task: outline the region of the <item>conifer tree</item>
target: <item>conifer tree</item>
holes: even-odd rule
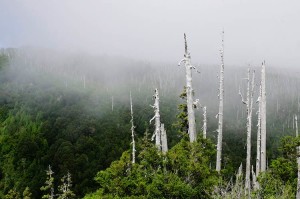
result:
[[[60,194],[58,198],[59,199],[70,199],[75,197],[75,195],[71,189],[70,189],[72,185],[71,175],[68,171],[67,176],[63,176],[61,180],[62,184],[58,187],[59,192],[60,190]]]
[[[10,190],[9,191],[5,196],[5,199],[21,199],[19,193],[14,189],[12,189]]]
[[[26,187],[24,191],[23,192],[23,199],[31,199],[32,194],[31,193],[29,187]]]
[[[44,191],[48,193],[44,195],[41,197],[44,199],[54,199],[54,178],[53,176],[54,172],[52,170],[50,164],[48,167],[48,170],[46,171],[47,177],[45,184],[45,186],[43,186],[40,188],[43,192]]]

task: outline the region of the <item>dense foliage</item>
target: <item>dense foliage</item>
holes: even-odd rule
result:
[[[140,146],[140,152],[136,163],[132,165],[129,151],[124,152],[120,160],[113,162],[109,168],[98,173],[95,179],[100,185],[100,189],[96,192],[85,197],[86,199],[99,198],[121,198],[125,197],[134,198],[208,198],[217,182],[218,177],[215,171],[209,167],[215,152],[213,144],[208,140],[200,138],[196,142],[190,143],[185,137],[164,155],[158,152],[155,146],[148,141],[145,137]]]
[[[167,82],[162,81],[161,104],[161,119],[167,129],[169,150],[167,154],[160,154],[147,138],[137,141],[137,162],[132,166],[129,147],[131,142],[130,121],[129,90],[133,92],[134,119],[136,136],[139,140],[149,132],[153,132],[153,128],[148,122],[153,113],[150,106],[153,87],[158,84],[156,79],[150,86],[143,72],[139,71],[139,65],[134,67],[133,74],[141,78],[127,84],[117,85],[114,76],[102,76],[98,80],[89,70],[90,79],[89,86],[84,89],[81,78],[72,78],[72,69],[69,76],[50,72],[57,69],[29,66],[33,62],[42,63],[35,60],[25,66],[4,55],[0,55],[0,198],[40,198],[49,192],[41,189],[47,180],[46,171],[51,164],[53,172],[53,185],[55,194],[61,194],[62,180],[68,172],[72,174],[72,187],[75,197],[97,198],[101,197],[162,198],[208,198],[214,196],[215,185],[227,184],[235,173],[241,162],[245,162],[245,125],[243,119],[244,111],[233,103],[234,108],[225,109],[225,114],[223,147],[224,151],[221,178],[213,170],[215,162],[215,146],[211,143],[216,143],[216,121],[213,114],[213,105],[210,105],[211,113],[208,117],[208,140],[203,140],[199,134],[198,141],[192,144],[186,141],[187,124],[186,105],[181,103],[177,96],[180,91],[176,92],[168,87],[173,77],[169,74]],[[279,147],[279,141],[282,136],[293,133],[291,121],[287,119],[298,107],[286,103],[268,115],[268,138],[269,171],[263,176],[259,177],[262,189],[255,193],[266,198],[288,195],[294,195],[296,187],[296,164],[295,147],[299,142],[291,137],[285,137]],[[196,111],[197,129],[201,128],[200,111]],[[109,78],[114,80],[110,87],[103,83]],[[254,127],[253,145],[256,145]],[[255,157],[255,146],[251,157]],[[114,96],[114,103],[112,108],[112,96]],[[207,79],[210,84],[215,80]],[[202,91],[212,90],[205,87]],[[184,93],[179,97],[185,99]],[[78,69],[79,76],[82,71]],[[208,95],[210,102],[212,97]]]

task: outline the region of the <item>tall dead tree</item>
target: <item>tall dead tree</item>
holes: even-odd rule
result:
[[[297,159],[298,171],[297,186],[296,199],[300,199],[300,146],[297,146]],[[298,126],[297,115],[295,115],[295,123],[296,133],[296,137],[298,137]]]
[[[261,94],[262,96],[261,85],[259,91],[259,96],[257,102],[258,104],[259,102],[257,114],[258,115],[257,132],[257,149],[256,166],[256,178],[259,175],[260,171],[260,166],[261,162],[260,164],[261,156],[260,158],[261,152],[261,116],[260,112],[261,106]]]
[[[218,119],[218,127],[217,131],[218,133],[217,150],[216,167],[216,171],[219,172],[220,172],[221,168],[222,148],[222,142],[223,134],[222,136],[223,124],[223,111],[224,87],[224,30],[222,33],[222,46],[220,52],[221,58],[221,62],[219,78],[219,96],[218,94],[219,100],[219,111],[217,115]]]
[[[131,124],[132,142],[131,141],[132,147],[132,164],[136,163],[135,162],[135,151],[136,153],[135,144],[134,131],[135,125],[134,127],[133,116],[133,106],[131,92],[130,93],[130,99],[131,115],[131,122],[130,120]]]
[[[164,124],[161,124],[161,145],[162,153],[165,154],[168,150],[167,139],[167,135],[166,131],[164,127]]]
[[[267,162],[266,155],[266,86],[265,82],[266,78],[265,69],[265,62],[262,63],[261,74],[261,93],[262,91],[261,98],[261,107],[260,111],[261,123],[261,167],[260,171],[262,172],[266,171]]]
[[[154,113],[155,113],[154,117],[150,120],[150,124],[155,118],[155,130],[151,140],[154,140],[154,136],[155,138],[155,144],[159,151],[161,151],[161,131],[160,127],[161,127],[160,117],[159,100],[159,95],[157,87],[155,90],[155,95],[154,93],[153,97],[155,101],[153,106],[151,105],[152,108],[154,108]]]
[[[184,33],[185,47],[185,51],[184,58],[180,61],[178,65],[180,66],[182,62],[185,64],[186,74],[186,88],[187,102],[188,122],[188,132],[190,140],[190,142],[194,142],[197,138],[196,131],[195,117],[194,108],[193,94],[192,81],[192,69],[197,69],[192,65],[191,64],[191,57],[189,52],[188,51],[186,36]]]
[[[295,125],[296,133],[296,137],[298,137],[298,124],[297,115],[295,113]]]
[[[254,86],[255,72],[254,70],[252,76],[252,80],[250,83],[250,69],[248,69],[247,84],[247,97],[246,102],[244,99],[240,90],[239,89],[239,94],[241,97],[242,101],[247,107],[247,150],[246,167],[245,186],[245,191],[246,195],[250,196],[251,181],[250,180],[251,164],[250,159],[251,161],[251,136],[252,116],[253,102]]]
[[[206,139],[207,129],[207,115],[206,106],[204,106],[203,109],[203,128],[202,126],[203,134],[203,138]]]
[[[300,148],[298,145],[297,150],[297,160],[298,170],[297,174],[298,174],[297,182],[297,186],[296,199],[300,199]]]

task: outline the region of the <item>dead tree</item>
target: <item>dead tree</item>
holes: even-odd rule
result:
[[[206,139],[207,129],[207,115],[206,106],[204,106],[203,109],[203,128],[202,126],[203,134],[203,138]]]
[[[218,126],[217,133],[218,131],[217,150],[216,167],[216,171],[219,172],[220,172],[221,168],[222,148],[222,142],[223,134],[222,136],[223,124],[223,111],[224,87],[224,30],[222,33],[222,46],[220,52],[221,58],[221,62],[219,78],[219,96],[218,94],[219,100],[219,111],[217,115],[218,119]]]
[[[151,139],[153,141],[155,136],[155,144],[159,151],[161,151],[161,132],[160,128],[161,126],[160,117],[159,100],[159,95],[157,87],[155,90],[155,95],[154,93],[153,97],[155,101],[153,106],[151,105],[152,108],[154,108],[154,113],[155,113],[154,117],[150,120],[150,124],[155,118],[155,130],[153,135]]]
[[[257,114],[258,115],[257,132],[257,149],[256,166],[256,178],[259,175],[260,171],[260,166],[261,162],[260,164],[261,156],[260,158],[261,152],[261,116],[260,112],[261,106],[261,96],[262,94],[261,89],[261,85],[259,91],[259,96],[257,102],[258,104],[259,102]]]
[[[262,172],[266,171],[267,162],[266,161],[266,86],[265,82],[266,78],[265,71],[265,62],[262,63],[261,74],[261,93],[262,91],[261,98],[261,107],[260,112],[261,116],[261,167],[260,171]]]
[[[295,123],[296,133],[296,137],[298,137],[298,124],[297,115],[295,113]]]
[[[161,124],[161,130],[160,128],[161,132],[161,145],[162,153],[165,154],[168,150],[167,139],[167,135],[166,131],[164,127],[164,124]]]
[[[182,62],[185,64],[186,74],[186,88],[187,102],[188,122],[188,135],[189,133],[190,142],[194,142],[197,138],[196,131],[195,117],[194,108],[193,103],[194,105],[193,97],[192,78],[192,69],[196,69],[195,66],[191,65],[191,57],[189,52],[188,51],[186,36],[184,33],[185,47],[185,51],[184,58],[180,61],[178,65],[180,66]]]
[[[136,151],[135,146],[134,131],[135,125],[134,127],[133,116],[133,106],[131,92],[130,93],[130,99],[131,115],[131,129],[132,143],[131,141],[132,147],[132,164],[136,163],[135,162],[135,153]]]
[[[247,100],[245,101],[240,90],[239,89],[239,94],[241,97],[242,101],[247,107],[247,150],[246,167],[245,186],[245,191],[246,195],[250,196],[250,187],[251,189],[250,182],[250,173],[251,161],[250,163],[251,157],[251,135],[252,117],[253,101],[254,87],[255,71],[253,71],[252,80],[250,83],[250,69],[248,69],[247,86]]]
[[[300,146],[297,146],[297,159],[298,171],[297,186],[296,199],[300,199]],[[298,126],[297,115],[295,115],[295,121],[296,133],[296,137],[298,137]]]

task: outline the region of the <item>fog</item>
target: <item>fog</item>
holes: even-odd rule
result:
[[[99,0],[82,1],[78,0],[56,0],[46,1],[34,0],[22,1],[0,0],[0,47],[20,47],[29,46],[49,48],[71,52],[83,52],[98,55],[120,56],[138,60],[175,63],[183,57],[183,32],[187,33],[189,45],[193,61],[200,64],[219,64],[220,60],[219,53],[221,42],[221,30],[225,30],[225,65],[247,66],[249,64],[258,66],[264,59],[269,65],[281,67],[298,67],[300,63],[298,58],[300,54],[300,27],[300,2],[295,0],[286,1],[280,0],[217,0],[213,1],[209,0],[198,1],[194,0],[177,1],[171,0],[154,0],[150,1],[138,0],[115,0],[111,1]]]

